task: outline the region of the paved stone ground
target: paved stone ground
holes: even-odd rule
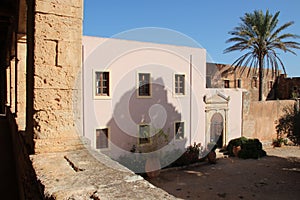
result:
[[[0,117],[0,199],[9,199],[11,200],[18,199],[18,192],[16,175],[15,168],[15,163],[13,155],[12,143],[12,139],[10,135],[10,133],[9,126],[7,121],[4,117]]]
[[[300,195],[300,147],[292,147],[274,148],[268,147],[266,149],[268,156],[257,160],[250,159],[245,160],[236,158],[224,158],[218,159],[217,164],[211,165],[205,162],[197,166],[176,170],[169,170],[161,173],[159,177],[148,180],[154,185],[163,189],[176,197],[183,199],[273,199],[290,199],[299,199]]]
[[[67,152],[43,154],[39,154],[31,156],[31,159],[38,178],[44,188],[43,188],[46,199],[74,199],[79,200],[92,199],[96,200],[127,199],[176,199],[176,198],[164,191],[152,185],[141,177],[136,175],[127,169],[103,155],[97,153],[89,149],[80,150]]]

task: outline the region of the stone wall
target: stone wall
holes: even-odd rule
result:
[[[284,114],[283,109],[284,107],[294,105],[295,101],[293,100],[283,100],[261,101],[249,101],[249,93],[245,92],[243,95],[243,136],[250,138],[256,138],[260,139],[264,143],[271,143],[272,139],[276,139],[276,128],[275,128],[279,118]]]
[[[78,137],[81,130],[80,121],[81,112],[80,108],[81,102],[80,98],[81,92],[81,48],[83,9],[82,0],[76,0],[72,1],[66,0],[36,0],[34,6],[34,36],[33,51],[34,56],[33,65],[33,106],[33,134],[35,141],[35,153],[62,151],[75,149],[83,147]]]
[[[9,51],[10,65],[6,72],[7,88],[2,88],[2,96],[7,96],[6,112],[11,131],[16,168],[19,194],[20,199],[101,199],[176,199],[164,191],[153,186],[139,176],[106,157],[91,150],[88,144],[86,147],[80,138],[81,128],[81,48],[83,4],[82,0],[21,0],[15,2],[19,20],[14,21],[16,29],[12,34],[18,37],[12,43],[12,47],[16,50],[12,56]]]
[[[281,99],[287,99],[296,98],[300,98],[300,77],[286,77],[285,75],[281,75],[278,79],[278,98]]]
[[[245,89],[250,92],[248,97],[253,101],[258,101],[259,88],[258,90],[259,84],[259,79],[258,70],[252,68],[246,67],[240,67],[235,70],[231,65],[221,64],[207,63],[207,76],[211,78],[211,82],[218,85],[211,87],[225,87],[224,81],[228,81],[228,88],[240,88]],[[275,99],[274,85],[276,78],[275,74],[269,69],[265,69],[264,72],[263,88],[264,94],[263,92],[264,99]]]

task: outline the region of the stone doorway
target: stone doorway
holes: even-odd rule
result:
[[[211,120],[210,135],[211,142],[212,142],[216,143],[218,148],[222,148],[223,146],[223,132],[224,122],[223,117],[220,113],[216,113],[212,116]]]
[[[205,144],[209,145],[207,144],[213,142],[217,144],[218,148],[222,148],[228,142],[227,139],[228,113],[228,105],[230,98],[230,97],[223,94],[217,91],[216,92],[215,94],[206,95],[204,96],[205,110],[206,125]]]

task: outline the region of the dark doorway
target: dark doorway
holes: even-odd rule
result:
[[[210,141],[216,143],[218,148],[222,148],[223,146],[223,117],[220,113],[216,113],[212,116],[211,120],[210,137]]]

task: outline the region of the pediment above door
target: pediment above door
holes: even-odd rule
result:
[[[229,100],[230,100],[230,96],[227,95],[219,91],[216,91],[216,92],[212,94],[208,94],[203,97],[203,101],[207,104],[228,104]]]

